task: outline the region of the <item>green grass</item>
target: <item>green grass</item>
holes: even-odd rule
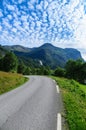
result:
[[[19,74],[14,73],[10,73],[2,72],[0,70],[0,94],[2,94],[11,90],[18,87],[27,81],[28,79]]]
[[[86,85],[80,85],[80,87],[86,94]]]
[[[69,130],[86,130],[86,85],[79,84],[79,83],[73,80],[70,80],[63,78],[52,77],[56,80],[57,83],[60,87],[62,93],[63,103],[64,101],[65,113],[66,113],[65,116],[66,119],[69,127]]]

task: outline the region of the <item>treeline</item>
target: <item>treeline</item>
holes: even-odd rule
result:
[[[6,52],[6,55],[0,58],[0,70],[2,71],[11,72],[15,72],[20,73],[26,75],[52,75],[61,77],[65,77],[70,79],[74,79],[79,82],[82,83],[86,83],[86,62],[83,62],[85,61],[78,59],[80,60],[73,61],[75,60],[70,60],[67,62],[65,67],[63,68],[58,67],[54,70],[52,70],[47,66],[41,66],[41,65],[37,68],[32,67],[30,66],[26,66],[23,61],[18,59],[16,55],[12,52],[8,52],[7,54]]]
[[[66,64],[65,68],[64,69],[59,67],[54,71],[54,75],[56,76],[70,78],[68,79],[73,79],[81,83],[85,83],[86,85],[86,62],[82,62],[84,61],[80,59],[75,61],[73,60],[69,60]]]
[[[30,66],[26,66],[22,60],[17,58],[17,57],[13,52],[9,52],[7,53],[6,54],[6,55],[0,58],[0,70],[2,71],[11,72],[15,72],[20,73],[26,75],[50,75],[51,73],[51,71],[49,67],[41,66],[41,64],[39,68],[34,68]]]

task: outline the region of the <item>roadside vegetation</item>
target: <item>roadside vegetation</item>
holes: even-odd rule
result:
[[[56,70],[55,70],[53,75],[56,76],[61,77],[65,77],[69,79],[73,79],[79,82],[80,83],[85,84],[86,82],[86,62],[82,61],[84,60],[79,59],[77,60],[71,60],[67,61],[67,62],[64,68],[57,67]]]
[[[70,79],[63,78],[53,77],[51,78],[55,79],[60,88],[61,91],[64,104],[64,112],[63,117],[64,115],[66,119],[69,127],[69,130],[86,130],[86,85],[83,85],[79,83],[72,79],[68,80]]]
[[[28,79],[19,74],[13,73],[9,72],[11,73],[3,72],[0,71],[0,94],[2,94],[11,90],[18,87],[27,81]]]
[[[50,66],[42,65],[38,64],[40,65],[37,67],[29,66],[24,63],[22,59],[20,59],[12,52],[7,52],[3,57],[3,54],[0,58],[0,71],[11,72],[16,73],[14,72],[26,75],[52,75],[61,77],[65,77],[69,79],[73,79],[83,84],[86,83],[86,62],[85,62],[81,59],[75,60],[71,60],[67,61],[67,62],[64,68],[61,68],[59,65],[58,67],[54,69],[50,68]]]
[[[58,67],[52,70],[49,66],[45,66],[41,65],[37,67],[34,68],[33,66],[28,66],[24,64],[23,60],[19,59],[18,58],[13,52],[7,52],[5,55],[0,57],[0,94],[7,92],[19,86],[28,80],[26,78],[22,76],[22,74],[27,75],[47,75],[51,76],[55,79],[57,83],[60,87],[62,94],[64,104],[65,108],[65,114],[64,115],[67,121],[69,126],[69,130],[86,130],[86,61],[85,63],[82,59],[74,60],[68,60],[64,68]],[[1,72],[4,71],[6,72]],[[17,74],[18,73],[20,74]],[[61,78],[58,78],[59,77]]]
[[[46,66],[41,66],[41,65],[35,68],[33,66],[29,66],[24,64],[23,60],[19,59],[18,58],[13,52],[7,52],[5,55],[0,57],[0,71],[10,72],[15,73],[15,72],[18,73],[25,75],[50,75],[51,73],[50,67]]]

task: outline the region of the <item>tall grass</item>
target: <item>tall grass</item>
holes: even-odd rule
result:
[[[82,85],[77,82],[73,80],[70,80],[63,78],[52,77],[56,80],[57,83],[60,87],[62,94],[64,104],[66,112],[66,116],[65,117],[67,121],[69,126],[69,130],[86,130],[86,85]]]
[[[19,86],[27,81],[27,78],[26,78],[19,74],[14,73],[10,73],[2,72],[0,70],[0,94],[2,94],[11,90]]]

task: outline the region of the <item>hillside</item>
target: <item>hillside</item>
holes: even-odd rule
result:
[[[4,47],[4,48],[11,51],[24,52],[28,52],[32,49],[18,45],[9,46],[7,45],[2,47]]]
[[[52,68],[56,68],[57,66],[64,67],[66,62],[70,59],[76,60],[81,58],[82,59],[81,55],[79,51],[75,49],[69,48],[64,49],[56,47],[48,43],[45,44],[39,47],[35,48],[28,48],[17,45],[15,46],[4,46],[5,49],[13,51],[18,57],[18,58],[23,60],[25,64],[34,66],[35,64],[35,67],[39,66],[40,63],[38,62],[40,61],[44,64],[42,65],[49,66]]]
[[[3,48],[0,44],[0,57],[4,56],[7,52],[7,49]]]

